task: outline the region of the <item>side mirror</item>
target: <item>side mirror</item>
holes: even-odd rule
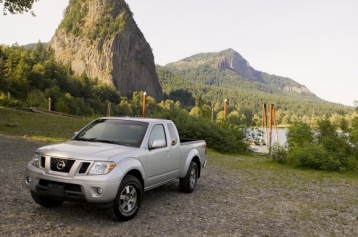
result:
[[[159,148],[166,147],[166,141],[162,139],[158,139],[154,140],[150,145],[149,143],[149,149],[154,149]]]

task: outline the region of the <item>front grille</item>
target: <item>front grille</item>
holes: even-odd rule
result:
[[[39,180],[39,185],[48,187],[46,186],[49,184],[60,185],[65,187],[65,191],[71,191],[78,192],[82,192],[81,186],[76,184],[72,184],[59,182],[46,180],[42,179]]]
[[[41,155],[40,162],[41,167],[45,168],[45,165],[46,157],[42,156]]]
[[[75,161],[75,160],[62,159],[58,158],[51,158],[51,170],[59,172],[68,173],[71,169]]]
[[[79,173],[83,174],[84,172],[85,174],[90,164],[90,162],[85,162],[83,163],[82,164],[82,165],[79,171]]]

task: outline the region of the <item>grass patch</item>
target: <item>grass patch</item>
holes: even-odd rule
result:
[[[273,183],[278,177],[282,177],[282,183],[290,183],[295,186],[297,185],[297,181],[304,182],[324,182],[328,183],[332,182],[336,182],[336,180],[341,180],[342,185],[352,183],[350,182],[358,183],[358,176],[356,172],[337,172],[321,171],[306,169],[298,169],[291,166],[283,165],[279,164],[271,159],[264,156],[251,155],[223,154],[209,149],[207,156],[210,165],[212,165],[226,168],[226,169],[238,172],[271,173],[266,178],[272,179]]]
[[[15,136],[17,136],[34,140],[48,142],[61,142],[69,140],[74,134],[74,132],[78,131],[93,119],[83,118],[83,119],[60,116],[49,114],[41,114],[0,107],[0,134]]]

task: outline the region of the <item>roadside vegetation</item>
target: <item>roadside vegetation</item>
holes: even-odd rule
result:
[[[53,116],[48,120],[46,116],[10,109],[8,107],[21,108],[37,107],[47,109],[50,97],[51,109],[58,112],[80,116],[84,118],[96,118],[108,115],[113,116],[125,116],[142,117],[143,92],[134,92],[125,96],[120,94],[114,87],[103,83],[95,79],[88,78],[86,74],[75,75],[70,66],[55,62],[53,53],[40,42],[30,49],[17,45],[10,46],[0,45],[0,106],[4,106],[0,111],[0,132],[6,134],[33,138],[38,140],[53,141],[63,141],[72,137],[73,133],[88,123],[91,119],[71,119]],[[325,115],[320,115],[306,111],[311,117],[297,113],[282,112],[286,108],[277,106],[277,115],[278,124],[289,124],[288,141],[286,146],[278,147],[274,146],[271,152],[273,160],[281,164],[291,165],[295,167],[334,171],[356,171],[358,164],[357,140],[358,134],[358,112],[351,110],[338,110],[334,114],[332,109]],[[228,104],[225,119],[223,103],[206,101],[203,94],[194,95],[191,91],[183,89],[169,92],[168,90],[163,101],[157,102],[149,94],[146,99],[147,105],[146,117],[170,119],[175,122],[181,137],[207,140],[209,148],[224,153],[236,153],[244,154],[250,152],[247,134],[248,128],[261,125],[261,117],[253,111],[261,106],[250,103],[243,105]],[[158,70],[159,77],[164,77],[171,80],[161,81],[165,88],[178,88],[178,81],[172,74]],[[214,92],[213,88],[206,87],[199,91]],[[196,88],[196,84],[190,84],[192,88]],[[322,107],[321,114],[326,110]]]
[[[73,135],[77,131],[93,120],[96,116],[89,118],[72,118],[47,114],[40,114],[8,108],[0,107],[0,133],[28,138],[36,140],[51,142],[59,142],[69,140]],[[175,122],[181,137],[200,139],[205,139],[210,148],[222,152],[249,153],[249,146],[244,142],[245,134],[245,129],[235,126],[230,126],[224,123],[211,123],[199,117],[193,117],[178,107],[169,107],[169,109],[163,110],[157,114],[157,118],[170,119]]]
[[[77,118],[71,118],[62,116],[58,116],[49,114],[41,114],[1,107],[0,108],[0,134],[15,136],[25,138],[23,139],[28,139],[46,142],[62,142],[70,139],[74,134],[74,132],[78,131],[87,124],[91,121],[91,119],[85,118],[81,119]]]
[[[333,123],[328,119],[317,120],[316,126],[311,126],[308,124],[301,122],[295,122],[288,128],[286,145],[282,146],[278,146],[274,145],[271,150],[271,156],[273,160],[281,164],[302,168],[319,170],[334,171],[349,171],[358,172],[358,118],[356,118],[351,121],[351,125],[344,119],[339,120],[339,125]]]

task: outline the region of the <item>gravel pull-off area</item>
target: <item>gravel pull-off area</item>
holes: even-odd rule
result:
[[[48,209],[34,203],[24,183],[24,169],[31,158],[35,149],[43,144],[0,135],[0,157],[1,161],[0,172],[1,191],[0,196],[1,205],[0,212],[0,236],[160,236],[314,236],[358,236],[358,204],[357,191],[358,186],[356,182],[344,183],[330,182],[330,179],[307,182],[301,181],[299,175],[295,177],[288,177],[286,181],[282,174],[271,171],[254,172],[242,169],[236,172],[210,165],[210,156],[208,165],[203,171],[196,190],[191,194],[186,194],[179,192],[178,181],[173,182],[145,193],[141,209],[138,214],[133,220],[126,222],[115,222],[106,217],[103,210],[89,205],[71,203],[65,202],[62,206]]]

